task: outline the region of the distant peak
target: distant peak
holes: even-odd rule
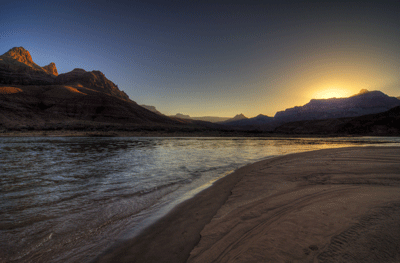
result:
[[[257,119],[264,118],[273,118],[268,116],[269,115],[260,114],[258,115],[254,118],[259,118]]]
[[[191,118],[190,115],[180,114],[182,113],[177,113],[175,116],[179,118]]]
[[[4,54],[4,56],[6,56],[16,60],[25,64],[31,65],[33,62],[32,58],[29,52],[22,47],[14,47]]]
[[[52,62],[48,65],[43,67],[44,70],[49,74],[56,76],[58,76],[58,73],[55,63]]]
[[[231,119],[232,120],[236,120],[247,119],[246,115],[245,117],[241,112],[241,114],[237,114],[236,116]]]
[[[352,96],[350,97],[359,97],[357,96],[366,97],[364,96],[373,97],[389,97],[386,94],[378,90],[370,91],[366,89],[361,89],[359,93]]]
[[[80,68],[76,68],[74,69],[70,72],[75,72],[78,73],[76,72],[86,73],[86,70]]]
[[[368,93],[371,92],[366,89],[361,89],[359,93],[356,95],[366,94],[364,93]]]

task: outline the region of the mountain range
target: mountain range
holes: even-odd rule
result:
[[[90,127],[94,128],[107,125],[156,126],[182,126],[190,122],[157,114],[142,107],[133,101],[100,71],[94,71],[88,72],[83,69],[76,69],[64,74],[58,74],[56,66],[53,62],[43,68],[33,62],[30,53],[22,47],[17,47],[11,49],[0,57],[0,129],[12,129],[24,127],[30,129],[66,128],[76,127],[84,129]]]
[[[363,89],[356,95],[346,98],[315,99],[313,99],[308,103],[303,106],[291,108],[275,113],[274,120],[278,122],[284,123],[303,120],[316,120],[334,118],[353,117],[383,112],[400,105],[400,100],[394,97],[391,97],[379,91],[370,91]]]
[[[304,105],[286,109],[286,110],[277,112],[274,117],[270,117],[263,115],[259,115],[253,118],[244,118],[240,120],[228,120],[220,124],[222,124],[242,129],[251,130],[273,131],[282,124],[300,121],[311,120],[317,120],[354,117],[385,112],[397,106],[400,106],[400,100],[395,97],[391,97],[379,91],[369,91],[363,88],[359,93],[347,98],[313,99],[308,103]]]
[[[194,130],[212,130],[227,131],[231,130],[252,131],[273,131],[277,133],[292,134],[325,134],[329,132],[337,133],[352,134],[364,131],[369,134],[396,133],[397,126],[392,123],[398,121],[397,116],[400,104],[399,98],[389,96],[379,91],[362,90],[357,94],[348,98],[314,99],[304,105],[291,108],[278,112],[272,117],[261,114],[253,118],[248,118],[241,113],[232,118],[207,116],[203,117],[190,117],[189,115],[177,114],[173,116],[167,116],[158,111],[154,106],[140,105],[133,101],[100,71],[88,71],[78,68],[63,74],[58,74],[55,62],[43,67],[34,63],[29,52],[20,46],[12,49],[0,56],[0,130],[21,129],[35,130],[58,129],[79,129],[83,130],[110,129],[134,130],[144,128],[151,130],[163,129]]]
[[[169,117],[182,119],[187,120],[199,121],[215,123],[226,121],[230,119],[229,117],[215,117],[211,116],[195,117],[191,117],[190,115],[186,115],[179,113],[178,113],[174,115],[170,115]],[[160,115],[165,115],[163,114],[157,110],[155,106],[147,105],[139,105],[151,111]]]

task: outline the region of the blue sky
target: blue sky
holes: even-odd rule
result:
[[[371,90],[378,89],[392,96],[400,96],[400,1],[183,1],[16,1],[1,2],[0,15],[0,51],[1,55],[14,46],[22,46],[30,52],[35,62],[42,66],[54,61],[60,74],[79,68],[87,70],[100,70],[133,100],[141,104],[155,105],[164,114],[184,113],[193,116],[233,116],[241,112],[250,117],[262,114],[273,116],[276,111],[306,103],[313,98],[349,96],[364,88]]]

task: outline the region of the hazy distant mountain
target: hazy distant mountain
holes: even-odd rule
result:
[[[189,115],[185,115],[180,113],[175,114],[177,115],[173,115],[169,117],[175,117],[185,119],[192,119]]]
[[[242,114],[238,114],[232,118],[229,119],[224,121],[220,122],[220,124],[229,124],[233,122],[237,122],[236,121],[248,119],[248,118],[241,113]]]
[[[400,136],[400,105],[387,111],[381,113],[365,115],[357,117],[339,118],[319,120],[313,120],[293,122],[287,123],[280,126],[274,130],[275,133],[286,134],[301,134],[308,135],[312,134],[319,135],[361,135]]]
[[[83,130],[87,124],[93,126],[103,123],[110,123],[138,125],[179,125],[183,122],[165,116],[154,113],[138,105],[132,100],[112,82],[105,77],[100,71],[87,72],[82,69],[75,69],[70,72],[58,75],[55,64],[51,63],[43,68],[34,63],[29,52],[21,47],[10,50],[0,57],[0,128],[7,128],[24,127],[40,129],[55,125],[60,128],[70,127],[78,123]]]
[[[394,97],[391,97],[379,91],[373,91],[361,90],[359,94],[346,98],[317,99],[313,99],[308,103],[303,106],[291,108],[276,113],[274,120],[280,123],[284,123],[302,120],[315,120],[333,118],[352,117],[383,112],[400,105],[400,100]]]
[[[228,117],[220,117],[208,116],[204,116],[202,117],[190,117],[194,120],[205,121],[209,122],[216,123],[228,120],[230,118]]]
[[[272,122],[273,121],[273,117],[269,117],[265,115],[259,114],[258,116],[251,118],[247,118],[243,115],[240,116],[238,115],[237,114],[238,118],[233,118],[223,123],[227,125],[238,126],[256,126],[261,125]]]
[[[162,113],[157,110],[155,106],[145,105],[140,105],[141,107],[146,108],[146,109],[151,111],[157,114],[162,115],[163,115]]]
[[[188,115],[180,114],[182,113],[178,113],[175,115],[169,116],[171,117],[175,117],[183,119],[195,120],[199,121],[203,121],[215,123],[225,121],[229,119],[228,117],[220,117],[208,116],[196,117],[192,117]]]
[[[267,131],[271,131],[277,127],[278,125],[279,124],[275,123],[274,119],[275,118],[260,114],[258,116],[251,118],[244,118],[230,121],[230,120],[227,121],[220,124],[222,124],[236,129],[243,130],[252,130]]]

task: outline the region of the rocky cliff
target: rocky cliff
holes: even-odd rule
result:
[[[57,75],[57,70],[55,64],[53,63],[43,68],[34,63],[31,56],[29,52],[22,47],[16,47],[11,49],[7,52],[0,56],[0,84],[31,85],[48,85],[53,83]]]
[[[55,63],[51,62],[53,63],[50,63],[49,65],[42,67],[43,69],[44,70],[49,74],[51,75],[58,76],[58,73]]]

